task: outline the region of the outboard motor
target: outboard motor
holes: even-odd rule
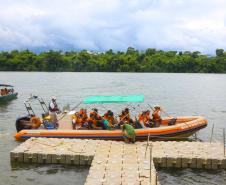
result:
[[[34,100],[38,100],[44,112],[43,116],[47,116],[45,115],[48,114],[48,108],[46,104],[42,98],[37,96],[32,96],[28,98],[24,103],[26,109],[28,114],[25,116],[24,116],[17,118],[16,123],[15,122],[17,132],[18,132],[24,129],[32,129],[32,124],[34,128],[39,125],[40,125],[40,119],[37,118],[36,117],[34,121],[35,114],[34,111],[31,106],[31,102]]]
[[[31,117],[32,116],[29,115],[25,116],[17,118],[16,123],[15,122],[17,132],[18,132],[24,129],[31,129],[32,127],[31,123],[30,122]]]

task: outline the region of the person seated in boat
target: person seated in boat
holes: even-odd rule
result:
[[[98,110],[95,108],[90,114],[88,121],[88,128],[91,129],[107,129],[106,126],[107,123],[106,122],[98,113]]]
[[[119,121],[120,125],[121,125],[125,122],[130,123],[128,124],[133,124],[134,123],[132,119],[131,120],[129,110],[130,109],[126,108],[122,111],[121,115],[119,115],[120,120],[119,118],[120,123]]]
[[[87,110],[85,109],[81,109],[79,113],[79,118],[81,125],[81,127],[87,127],[87,119],[88,121]]]
[[[125,121],[126,121],[131,124],[133,123],[133,121],[130,117],[130,115],[129,108],[125,108],[124,112],[125,110]]]
[[[154,109],[152,114],[152,118],[154,125],[154,127],[159,127],[161,124],[162,119],[160,115],[161,109],[161,107],[157,105],[154,107]]]
[[[88,129],[102,129],[103,127],[103,121],[97,120],[96,121],[95,115],[91,112],[87,122],[88,122]]]
[[[4,89],[1,89],[1,95],[3,96],[7,94],[6,88],[2,88]]]
[[[119,125],[123,125],[123,124],[125,120],[126,115],[124,110],[122,110],[121,114],[119,116]]]
[[[5,88],[5,95],[9,94],[9,92],[7,88]]]
[[[83,109],[82,117],[83,119],[83,123],[87,122],[88,117],[87,114],[87,110],[85,109]]]
[[[144,123],[145,117],[145,111],[142,111],[142,113],[138,115],[138,121],[141,127],[141,128],[145,128],[146,127]]]
[[[128,142],[126,143],[130,142],[135,143],[135,140],[136,136],[135,131],[132,125],[131,125],[126,122],[122,125],[121,125],[123,137],[125,142]]]
[[[103,117],[105,121],[106,119],[108,122],[108,128],[114,128],[117,123],[117,119],[115,119],[114,114],[111,110],[108,110],[104,115]]]
[[[73,129],[77,130],[79,123],[78,124],[79,121],[78,120],[79,116],[79,112],[76,112],[71,116],[72,120],[72,125]]]
[[[151,127],[150,111],[151,110],[146,110],[148,111],[141,111],[143,112],[138,115],[138,120],[135,116],[135,128],[144,128]]]
[[[86,111],[86,109],[80,109],[80,110],[79,112],[75,112],[75,113],[72,117],[72,121],[73,129],[79,129],[83,127],[84,127],[88,126],[86,125],[88,118]]]
[[[98,109],[94,108],[92,112],[89,114],[93,114],[96,120],[102,120],[102,118],[98,113]]]
[[[146,110],[148,111],[145,111],[144,119],[144,123],[145,127],[151,127],[152,125],[152,121],[150,115],[150,110]]]
[[[14,92],[14,90],[12,89],[8,89],[8,94],[13,94]]]
[[[87,121],[88,123],[88,129],[95,129],[96,127],[96,121],[94,117],[94,114],[91,112]]]
[[[1,89],[1,96],[5,95],[4,94],[4,89]]]

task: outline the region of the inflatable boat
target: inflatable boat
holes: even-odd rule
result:
[[[70,114],[64,114],[59,117],[58,122],[60,127],[57,128],[46,126],[45,121],[41,120],[40,118],[36,117],[34,112],[29,103],[34,100],[38,100],[44,112],[41,117],[45,117],[48,113],[48,108],[43,99],[37,96],[34,96],[24,103],[28,113],[28,116],[21,117],[17,119],[16,124],[17,133],[15,135],[15,139],[20,140],[27,139],[33,137],[61,138],[69,138],[90,139],[113,140],[123,140],[123,135],[121,129],[116,129],[116,128],[104,130],[100,129],[99,130],[91,129],[73,130],[72,125],[72,120]],[[143,128],[135,129],[136,136],[136,140],[146,140],[148,137],[153,140],[167,140],[184,139],[194,134],[194,133],[207,126],[207,121],[204,117],[200,116],[189,116],[185,117],[169,117],[162,119],[161,124],[157,127],[151,128],[147,127]],[[91,96],[87,97],[77,105],[69,112],[72,112],[78,108],[81,104],[116,103],[138,103],[144,101],[144,95],[131,95],[129,96]],[[150,105],[148,106],[152,109]],[[40,127],[38,126],[43,125]]]
[[[198,116],[194,117],[177,117],[176,122],[172,125],[168,126],[168,124],[173,118],[166,118],[162,120],[162,126],[155,128],[147,128],[135,129],[136,136],[136,140],[142,141],[143,140],[147,140],[148,136],[153,140],[173,140],[184,139],[194,134],[194,133],[207,126],[207,120],[203,117]],[[67,138],[90,139],[113,140],[119,140],[117,141],[123,140],[122,132],[120,129],[110,130],[47,130],[43,129],[39,130],[40,129],[34,130],[22,130],[15,134],[15,139],[20,140],[27,139],[33,137],[61,138]]]

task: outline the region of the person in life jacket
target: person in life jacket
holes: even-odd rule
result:
[[[155,105],[154,110],[152,114],[152,119],[154,123],[154,127],[159,127],[161,125],[162,119],[160,115],[161,109],[161,107],[160,106],[156,106]]]
[[[119,116],[119,124],[122,125],[124,123],[126,115],[124,110],[122,110],[121,114]]]
[[[5,93],[4,89],[1,89],[1,96],[5,95]]]
[[[144,123],[145,127],[151,127],[151,121],[150,114],[150,110],[146,110],[148,111],[145,111],[144,119]]]
[[[75,112],[71,117],[72,121],[72,125],[73,129],[76,129],[77,131],[78,127],[78,122],[79,116],[79,112]]]
[[[82,126],[86,123],[88,118],[87,114],[87,110],[86,109],[82,109],[82,111],[80,111],[80,116],[82,120],[81,119],[82,125]]]
[[[128,108],[124,108],[126,109],[122,110],[121,114],[119,116],[119,121],[118,126],[120,126],[124,124],[125,122],[129,124],[133,123],[133,121],[134,120],[130,119],[130,115],[129,110]]]
[[[49,113],[51,120],[52,124],[53,123],[55,128],[56,128],[58,127],[57,114],[59,111],[59,110],[58,106],[56,102],[56,98],[55,97],[51,97],[51,100],[49,104]]]
[[[105,129],[104,126],[103,120],[104,121],[102,117],[98,114],[98,109],[94,108],[92,112],[90,112],[90,115],[88,121],[89,128],[94,129],[102,128]]]
[[[87,121],[88,121],[88,129],[96,129],[97,127],[97,120],[95,118],[95,114],[94,116],[93,112],[91,112]]]
[[[1,89],[1,95],[3,96],[8,94],[7,91],[7,90],[8,89],[5,88]]]
[[[145,111],[142,111],[142,113],[138,115],[138,120],[142,128],[145,128],[145,122],[144,124],[145,115]]]
[[[104,115],[103,117],[105,121],[106,119],[108,122],[108,126],[109,128],[113,128],[117,123],[117,121],[114,117],[114,113],[110,110],[108,110]]]
[[[102,115],[101,117],[98,113],[98,109],[94,108],[92,112],[90,113],[93,114],[94,118],[97,122],[97,124],[103,121]]]
[[[86,111],[86,109],[81,108],[78,114],[77,115],[77,120],[76,125],[79,127],[84,127],[85,125],[86,122],[87,124],[88,117]]]

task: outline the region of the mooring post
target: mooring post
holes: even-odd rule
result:
[[[223,145],[224,149],[223,147],[224,154],[224,158],[225,156],[225,128],[223,128]]]
[[[150,144],[150,183],[151,185],[152,175],[152,144]]]
[[[197,141],[197,133],[195,133],[195,141]]]
[[[147,149],[149,145],[150,134],[148,134],[148,138],[146,147],[145,154],[145,159],[146,157]]]
[[[158,173],[157,175],[158,172],[156,170],[155,174],[156,172],[155,184],[155,185],[159,184],[157,183],[158,181]]]
[[[212,126],[211,132],[210,143],[212,143],[212,139],[214,127],[214,123]]]

